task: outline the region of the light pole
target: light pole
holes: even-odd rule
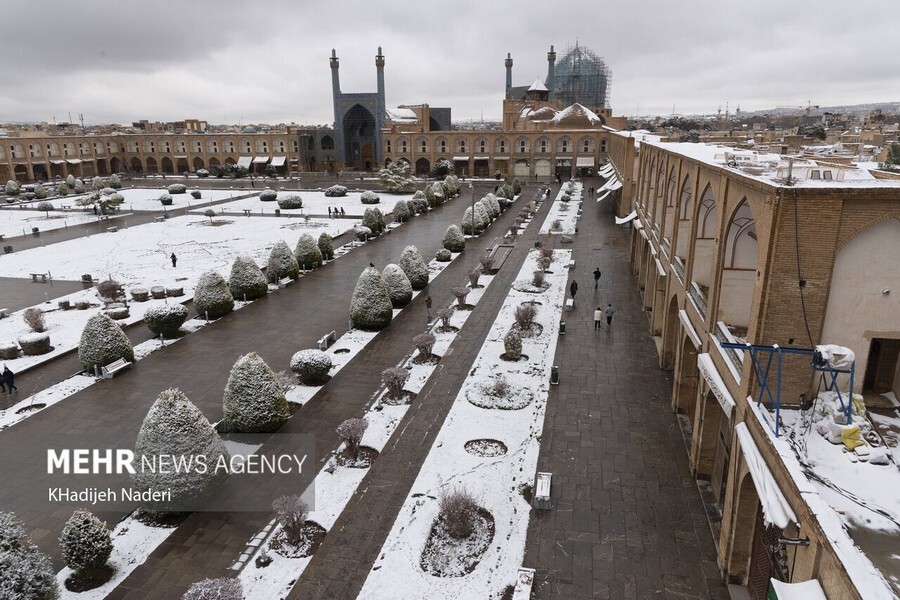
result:
[[[475,235],[475,215],[474,211],[475,199],[475,193],[474,184],[470,181],[469,186],[471,194],[471,234],[473,238]]]

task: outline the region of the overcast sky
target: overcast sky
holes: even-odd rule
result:
[[[58,0],[6,0],[3,12],[4,32],[0,39],[0,121],[65,121],[82,113],[86,124],[195,118],[215,123],[330,123],[334,120],[328,58],[333,47],[340,58],[341,89],[345,92],[375,92],[374,57],[380,44],[384,49],[387,105],[426,103],[452,107],[454,120],[469,118],[500,119],[505,80],[504,58],[513,53],[513,85],[526,85],[547,75],[546,53],[552,43],[561,54],[577,40],[605,59],[612,72],[611,107],[616,115],[683,113],[713,113],[727,102],[748,111],[811,102],[822,106],[900,100],[900,64],[897,47],[900,13],[884,3],[825,0],[757,0],[753,3],[689,0],[532,1],[422,2],[323,0],[269,0],[262,2],[223,0],[161,0],[157,2],[82,0],[62,5]]]

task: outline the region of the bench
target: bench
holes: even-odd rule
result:
[[[514,600],[530,600],[535,573],[535,570],[530,568],[520,567],[518,570],[517,578],[512,598]]]
[[[163,222],[165,222],[166,218],[165,216],[158,216],[154,218],[154,221],[158,223]]]
[[[4,308],[0,308],[0,319],[4,318],[8,316],[8,309]]]
[[[110,379],[114,377],[115,374],[122,370],[129,368],[133,364],[121,358],[114,362],[101,368],[102,377],[106,379]]]
[[[6,234],[0,234],[0,241],[3,241],[4,239],[4,235]]]
[[[118,227],[117,226],[107,227],[106,231],[110,233],[113,233],[118,231]]]
[[[494,261],[491,267],[489,274],[496,274],[503,265],[508,257],[509,257],[514,246],[510,245],[497,245],[492,250],[489,255]]]
[[[331,345],[335,343],[336,339],[336,333],[333,329],[332,331],[325,335],[317,341],[317,348],[320,350],[327,350]]]
[[[290,284],[294,281],[291,277],[286,277],[279,279],[277,283],[279,288],[282,288]]]
[[[98,215],[98,220],[108,220],[110,216],[105,214],[103,215]]]
[[[550,499],[552,474],[547,472],[538,472],[536,480],[533,504],[536,509],[550,509]]]
[[[249,217],[252,209],[243,209],[245,216]]]
[[[32,280],[33,282],[37,282],[39,277],[41,281],[41,282],[45,283],[48,279],[48,274],[46,273],[31,273]]]
[[[574,300],[573,298],[569,298],[565,300],[565,311],[569,311],[574,309]]]
[[[8,254],[13,252],[13,246],[11,245],[6,245],[3,247],[4,253],[4,254]]]
[[[568,262],[567,267],[570,270],[574,270],[576,265],[575,260],[573,259]]]

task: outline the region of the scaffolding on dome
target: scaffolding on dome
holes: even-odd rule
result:
[[[609,108],[609,96],[611,80],[611,71],[602,58],[586,47],[576,44],[568,47],[560,60],[555,64],[555,83],[554,88],[555,98],[567,106],[577,102],[592,110]]]

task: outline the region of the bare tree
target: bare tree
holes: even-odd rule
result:
[[[296,546],[303,538],[303,526],[308,517],[309,511],[309,506],[302,500],[300,495],[286,495],[275,499],[272,506],[276,514],[276,518],[283,529],[288,543]]]
[[[450,536],[457,539],[465,538],[473,533],[479,507],[473,495],[464,488],[457,488],[442,493],[439,502],[439,517],[444,523]]]
[[[527,331],[531,329],[537,314],[537,309],[535,305],[531,303],[523,303],[516,307],[514,314],[514,318],[520,330]]]
[[[368,426],[368,421],[363,418],[351,418],[342,422],[338,427],[336,431],[339,436],[345,442],[347,450],[354,459],[358,458],[360,444],[363,436]]]
[[[382,371],[382,381],[387,388],[389,397],[397,400],[401,397],[403,390],[403,386],[406,382],[409,376],[409,372],[405,369],[400,367],[391,367]]]
[[[451,293],[457,298],[458,306],[465,306],[465,302],[467,295],[471,292],[471,288],[464,286],[451,288]]]
[[[42,332],[46,331],[46,325],[43,311],[38,308],[27,308],[23,314],[23,318],[26,324],[35,332]]]

